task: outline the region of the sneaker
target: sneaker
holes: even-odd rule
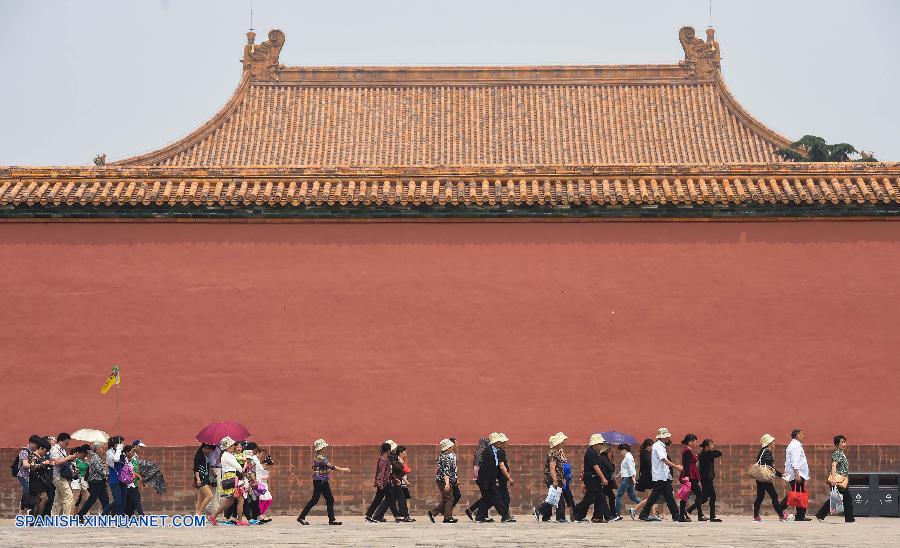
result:
[[[256,525],[260,524],[260,521],[256,519],[250,519],[252,520],[248,520],[248,524],[251,525]]]
[[[640,515],[638,518],[638,520],[648,522],[659,521],[656,519],[654,519],[649,516]]]
[[[662,517],[661,517],[657,515],[650,515],[651,521],[661,522],[663,521]]]
[[[559,523],[568,523],[568,521],[564,518],[560,519],[557,519],[556,522]]]
[[[605,520],[602,518],[591,518],[591,523],[605,523]]]
[[[249,526],[250,524],[245,520],[239,520],[241,521],[236,521],[235,524],[237,526]]]
[[[820,519],[817,515],[816,520],[821,523],[826,523],[825,519],[821,518]]]
[[[432,511],[428,511],[427,514],[427,516],[432,523],[435,523],[434,515],[433,515]]]
[[[683,514],[679,519],[678,521],[683,522],[691,522],[693,521],[687,514]]]
[[[699,516],[698,519],[698,521],[702,522],[709,521],[705,516]]]
[[[541,520],[541,516],[539,510],[535,507],[533,507],[532,510],[533,510],[533,514],[535,518],[536,521],[540,522]]]
[[[502,518],[501,521],[503,523],[512,523],[516,522],[516,521],[515,517],[514,517],[510,515],[507,516]]]
[[[722,522],[722,520],[718,518],[713,517],[709,519],[710,522],[714,522],[718,523]]]
[[[629,513],[632,520],[636,520],[635,515],[636,515],[635,510],[634,508],[629,508]]]
[[[798,521],[805,522],[812,521],[812,519],[810,518],[805,517],[801,518],[795,518],[794,521]]]
[[[366,517],[365,515],[365,520],[370,523],[378,523],[378,521],[367,515]]]
[[[787,514],[785,517],[784,513],[785,514],[784,512],[783,515],[782,519],[785,521],[793,521],[794,519],[794,515],[792,514]]]
[[[471,521],[475,521],[475,519],[472,510],[467,508],[465,511],[465,513],[467,516]]]
[[[612,522],[621,521],[623,518],[620,516],[615,516],[609,521]]]
[[[301,517],[297,516],[296,521],[302,525],[309,525],[309,522],[308,522]]]
[[[337,526],[342,525],[342,522],[340,521],[335,520],[333,521],[329,521],[329,525],[333,525]]]
[[[758,516],[757,516],[753,518],[753,522],[757,523],[761,523],[764,521]]]
[[[457,523],[459,520],[456,518],[448,518],[450,519],[445,519],[441,522],[446,523]]]
[[[207,514],[207,518],[208,520],[212,525],[213,526],[217,526],[218,524],[216,517],[210,514]]]

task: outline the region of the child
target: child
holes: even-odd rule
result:
[[[706,520],[702,516],[702,505],[708,501],[710,512],[709,522],[721,522],[722,520],[716,517],[716,494],[714,484],[715,473],[714,464],[714,460],[722,455],[721,451],[716,450],[713,440],[705,438],[701,444],[701,452],[698,458],[700,480],[701,484],[701,496],[695,499],[695,503],[687,510],[688,513],[692,512],[695,506],[698,510],[699,520],[702,521]]]
[[[624,443],[617,446],[622,460],[620,466],[620,473],[621,483],[618,488],[615,500],[615,506],[614,510],[616,516],[621,516],[621,511],[622,499],[626,493],[633,504],[639,504],[642,500],[636,495],[635,488],[637,475],[634,458],[630,451],[631,448],[629,444]]]
[[[315,454],[314,460],[312,465],[313,471],[313,482],[314,488],[312,497],[306,505],[301,513],[297,518],[298,522],[303,525],[309,525],[305,518],[311,509],[318,503],[320,496],[324,496],[329,520],[329,525],[340,525],[343,523],[336,520],[334,512],[334,500],[331,491],[329,481],[329,470],[335,470],[343,472],[350,472],[350,468],[344,468],[338,467],[330,463],[324,454],[324,449],[328,447],[327,442],[323,439],[317,439],[314,443],[313,447]]]
[[[695,498],[695,502],[701,497],[699,468],[697,466],[697,458],[694,453],[697,443],[697,437],[693,434],[687,434],[682,442],[684,449],[682,455],[682,470],[679,479],[682,481],[689,480],[691,484],[691,490]],[[680,502],[680,512],[682,521],[691,521],[686,510],[687,502],[685,499]],[[697,507],[699,521],[707,521],[703,515],[701,507],[694,504],[692,508]]]

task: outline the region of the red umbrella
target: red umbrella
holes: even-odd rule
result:
[[[196,439],[201,442],[211,444],[218,444],[226,435],[237,441],[247,440],[251,435],[245,427],[236,421],[223,421],[213,423],[205,427],[196,435]]]

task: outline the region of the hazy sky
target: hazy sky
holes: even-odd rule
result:
[[[187,0],[71,1],[0,0],[0,165],[65,165],[89,163],[96,153],[106,152],[110,161],[158,148],[187,134],[214,114],[233,93],[241,74],[240,58],[249,21],[250,0],[214,1]],[[527,0],[309,1],[254,0],[254,23],[260,42],[271,28],[281,28],[287,36],[280,60],[287,65],[499,64],[614,64],[677,63],[683,56],[676,32],[683,25],[696,26],[700,35],[709,22],[708,0],[531,1]],[[722,50],[723,73],[733,94],[756,118],[791,139],[809,133],[874,151],[880,160],[900,161],[900,0],[714,0],[712,18]]]

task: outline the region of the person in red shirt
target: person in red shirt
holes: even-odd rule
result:
[[[680,480],[688,479],[691,483],[691,490],[696,500],[699,500],[701,496],[700,477],[699,469],[697,464],[698,460],[694,452],[696,448],[698,439],[696,435],[692,434],[687,434],[682,441],[684,448],[682,455],[682,470],[680,476]],[[688,503],[685,499],[680,502],[680,510],[682,521],[691,521],[686,508]],[[707,521],[702,512],[702,507],[696,505],[699,521]]]

